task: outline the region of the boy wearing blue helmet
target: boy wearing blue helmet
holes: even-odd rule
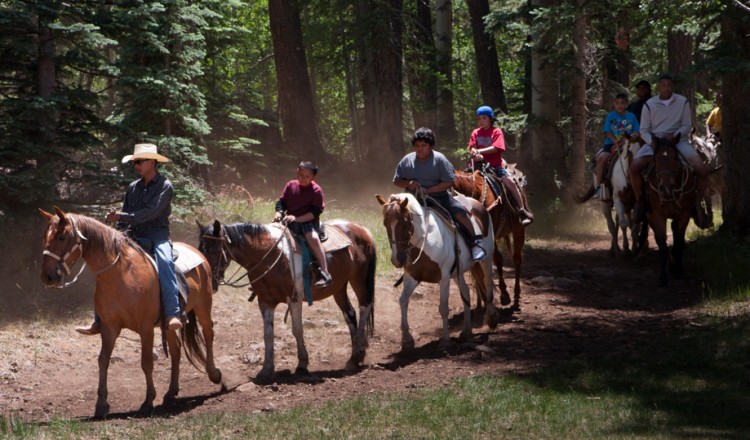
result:
[[[526,226],[533,222],[533,214],[524,207],[523,199],[516,184],[509,176],[502,158],[502,154],[505,150],[504,136],[501,129],[493,126],[495,119],[493,109],[488,106],[481,106],[476,111],[477,123],[478,127],[472,131],[469,143],[469,151],[473,160],[483,160],[489,163],[496,171],[497,176],[505,185],[512,207],[518,211],[522,225]]]

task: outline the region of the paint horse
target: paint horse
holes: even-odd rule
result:
[[[155,264],[140,246],[124,234],[92,218],[83,215],[66,213],[55,207],[56,215],[39,210],[48,223],[45,231],[41,279],[47,287],[63,286],[65,275],[70,275],[70,269],[80,258],[95,273],[96,283],[94,296],[95,308],[101,319],[101,350],[98,358],[99,374],[98,397],[95,408],[95,417],[105,417],[109,412],[107,374],[116,340],[124,328],[139,334],[141,341],[141,366],[146,378],[146,397],[139,411],[151,413],[156,393],[153,381],[153,351],[155,323],[162,321],[162,334],[166,334],[166,341],[171,359],[170,386],[164,397],[165,402],[173,401],[179,392],[180,355],[182,346],[189,361],[198,369],[204,369],[213,383],[219,384],[222,380],[222,372],[214,365],[213,338],[211,268],[197,250],[184,243],[174,243],[175,248],[186,258],[189,252],[199,263],[184,274],[189,288],[185,310],[188,318],[187,325],[180,331],[181,341],[176,331],[167,331],[160,314],[161,304],[159,280]]]
[[[253,293],[257,298],[263,322],[265,351],[263,367],[256,377],[257,383],[268,383],[272,378],[275,370],[274,355],[274,313],[277,306],[283,302],[288,305],[292,320],[292,331],[297,343],[298,364],[295,374],[307,376],[309,359],[304,343],[302,319],[302,301],[305,296],[303,256],[294,250],[296,246],[294,239],[280,223],[264,225],[252,223],[241,223],[224,225],[216,219],[213,224],[204,226],[198,223],[200,238],[199,248],[209,261],[213,273],[215,289],[223,281],[225,271],[231,261],[235,261],[246,269]],[[369,230],[363,226],[344,220],[332,220],[324,223],[329,239],[324,243],[328,267],[334,281],[325,288],[310,287],[311,300],[318,301],[333,296],[343,314],[351,335],[352,353],[345,366],[349,370],[356,369],[364,359],[374,325],[376,250],[373,238]],[[347,283],[351,286],[358,300],[360,315],[359,322],[347,295]],[[331,242],[345,243],[330,251]]]
[[[458,192],[480,201],[490,214],[496,240],[504,239],[508,252],[513,258],[515,280],[514,289],[514,308],[519,306],[521,289],[520,278],[523,259],[523,248],[525,241],[525,230],[518,213],[511,205],[499,180],[496,187],[504,193],[498,196],[489,181],[492,177],[487,173],[477,170],[472,173],[463,172],[456,170],[454,188]],[[503,275],[503,258],[498,245],[493,253],[493,260],[498,273],[498,281],[501,292],[500,303],[505,306],[511,303],[510,298]],[[526,196],[523,187],[526,181],[523,173],[516,168],[515,164],[509,164],[507,168],[512,178],[517,185],[525,204]]]
[[[375,195],[383,210],[383,223],[386,229],[391,248],[391,261],[395,267],[404,269],[402,293],[400,299],[401,314],[402,350],[414,349],[414,339],[410,332],[407,313],[410,297],[420,282],[438,283],[440,287],[440,300],[439,309],[443,326],[441,346],[446,347],[450,345],[448,325],[448,306],[450,279],[454,279],[459,288],[464,310],[464,326],[460,337],[465,340],[471,336],[471,318],[469,289],[463,274],[471,269],[481,296],[487,298],[486,314],[488,325],[492,328],[496,328],[498,316],[493,304],[492,263],[488,257],[480,262],[474,262],[469,248],[456,229],[443,220],[431,209],[421,206],[411,193],[392,194],[387,202],[381,195]],[[475,200],[460,196],[472,215],[472,222],[478,223],[479,230],[483,231],[482,245],[488,253],[494,251],[494,236],[488,213],[480,203]]]
[[[608,171],[603,182],[607,187],[607,192],[611,193],[611,198],[602,197],[601,202],[602,212],[607,222],[607,226],[611,236],[610,256],[615,256],[624,252],[627,255],[636,255],[645,247],[647,238],[647,225],[634,222],[632,218],[632,213],[635,203],[635,196],[630,182],[629,171],[630,164],[642,145],[636,141],[630,142],[626,136],[626,142],[621,145],[614,151],[607,167]],[[583,196],[574,198],[577,202],[583,203],[589,200],[595,192],[593,187]],[[619,245],[618,236],[622,231],[622,250]],[[628,234],[633,243],[632,253]],[[614,219],[612,215],[613,208],[615,214]]]
[[[679,154],[675,145],[679,142],[679,135],[672,141],[662,138],[654,138],[652,147],[654,151],[653,161],[646,171],[646,194],[650,209],[647,213],[647,218],[655,237],[657,243],[660,268],[659,287],[666,287],[668,283],[668,269],[669,251],[667,245],[667,237],[666,224],[668,219],[672,219],[671,226],[673,237],[673,243],[671,255],[674,263],[673,272],[676,277],[681,279],[684,275],[682,264],[682,258],[685,246],[685,233],[697,201],[697,176]]]

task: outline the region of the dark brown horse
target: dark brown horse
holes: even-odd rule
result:
[[[658,248],[660,268],[659,286],[664,287],[668,284],[668,268],[669,252],[667,244],[667,234],[666,227],[667,219],[672,219],[671,227],[673,235],[672,257],[674,265],[673,275],[679,278],[683,276],[682,258],[685,245],[685,232],[690,221],[697,199],[696,191],[697,177],[688,167],[684,160],[680,156],[675,146],[679,140],[679,136],[672,141],[662,138],[655,138],[652,147],[654,151],[653,165],[648,168],[646,182],[647,199],[650,207],[647,217],[650,226],[653,231]]]
[[[139,410],[147,413],[152,410],[156,392],[153,381],[153,360],[154,328],[160,317],[161,302],[159,281],[156,269],[143,249],[126,235],[90,217],[64,212],[55,207],[56,215],[39,210],[48,222],[44,238],[44,257],[42,263],[41,279],[48,288],[62,285],[65,276],[70,274],[70,268],[81,258],[96,275],[96,284],[94,296],[95,308],[101,319],[101,336],[102,344],[98,360],[99,368],[98,398],[95,409],[95,417],[105,417],[109,411],[107,384],[107,374],[113,349],[122,329],[128,329],[140,335],[141,343],[141,366],[146,378],[146,398]],[[167,331],[167,342],[171,359],[170,387],[164,397],[165,403],[173,400],[179,392],[179,370],[181,347],[183,343],[186,356],[197,369],[205,369],[211,381],[218,384],[222,381],[222,372],[214,366],[213,341],[211,270],[208,263],[195,248],[183,243],[174,244],[183,253],[193,252],[200,263],[185,274],[190,292],[185,309],[188,315],[188,322],[179,339],[176,331]],[[202,330],[202,336],[198,330],[198,323]]]
[[[514,301],[513,306],[517,308],[519,304],[521,288],[520,283],[521,268],[523,260],[523,248],[525,240],[525,229],[522,224],[518,212],[513,208],[505,195],[498,197],[488,182],[489,176],[479,170],[469,173],[456,170],[454,188],[458,192],[480,201],[489,211],[494,229],[495,240],[504,239],[507,248],[512,257],[515,270]],[[498,273],[499,286],[501,290],[501,305],[510,305],[510,298],[503,275],[503,257],[500,251],[500,247],[496,246],[493,255],[493,260]],[[508,169],[513,180],[522,183],[525,179],[523,173],[515,167],[515,164],[509,164]],[[526,196],[520,184],[519,190],[525,202]],[[498,182],[498,187],[502,189],[502,184]]]
[[[199,248],[207,258],[213,273],[215,287],[223,280],[225,271],[232,259],[246,269],[263,318],[265,353],[264,364],[256,378],[256,382],[268,382],[272,377],[275,369],[274,358],[274,314],[276,306],[281,303],[287,303],[292,319],[292,330],[297,343],[298,361],[297,374],[307,375],[308,354],[304,344],[302,320],[302,301],[305,297],[302,256],[292,250],[295,245],[279,224],[262,225],[251,223],[242,223],[223,225],[217,220],[211,225],[204,226],[199,223],[200,243]],[[317,301],[333,296],[343,314],[350,331],[352,343],[352,354],[346,365],[347,369],[355,369],[364,360],[374,322],[376,251],[373,238],[369,230],[361,225],[343,220],[332,220],[324,223],[329,236],[335,235],[337,228],[351,243],[327,254],[329,271],[334,281],[328,286],[321,289],[310,286],[312,300]],[[357,296],[360,313],[359,325],[355,313],[347,295],[347,282]]]

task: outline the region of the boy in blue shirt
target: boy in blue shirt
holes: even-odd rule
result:
[[[615,99],[614,104],[615,110],[609,113],[604,121],[603,131],[606,137],[605,142],[602,148],[595,157],[596,164],[594,185],[596,189],[593,197],[598,198],[600,191],[600,185],[603,180],[603,175],[604,169],[612,154],[613,148],[617,148],[627,141],[622,134],[627,133],[632,137],[638,133],[640,129],[638,120],[633,113],[626,111],[628,103],[628,97],[624,94],[618,94]]]

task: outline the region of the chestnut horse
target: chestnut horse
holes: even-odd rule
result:
[[[507,200],[506,194],[498,198],[488,181],[491,177],[479,170],[469,173],[456,170],[455,175],[454,189],[460,193],[478,200],[486,207],[490,214],[494,230],[495,240],[504,239],[508,251],[512,257],[515,271],[515,278],[513,307],[517,308],[519,304],[521,288],[520,282],[521,268],[523,260],[523,248],[525,241],[525,229],[522,224],[518,213]],[[500,303],[507,306],[511,301],[503,275],[503,258],[498,245],[493,254],[493,260],[498,273],[498,281],[501,292]],[[525,183],[525,177],[521,171],[516,168],[514,164],[508,164],[508,170],[512,179],[518,183],[519,190],[525,202],[526,197],[523,187]],[[498,187],[502,188],[502,184],[498,181]]]
[[[461,333],[462,340],[471,337],[471,319],[469,290],[462,274],[470,269],[480,296],[486,298],[487,304],[486,314],[488,325],[493,329],[497,324],[497,314],[493,304],[492,261],[487,258],[480,262],[473,262],[471,251],[456,229],[451,227],[430,209],[422,207],[411,193],[392,194],[387,202],[380,194],[375,197],[383,207],[383,221],[391,247],[391,261],[395,267],[404,269],[402,294],[400,298],[402,341],[402,350],[414,349],[414,340],[409,329],[407,311],[411,295],[420,282],[440,283],[440,302],[439,309],[443,324],[441,346],[448,346],[450,342],[448,326],[448,306],[450,279],[454,279],[459,288],[464,309],[464,327]],[[487,252],[494,248],[494,237],[487,212],[477,201],[460,196],[469,204],[473,222],[477,222],[483,233],[482,245]]]
[[[246,223],[223,225],[216,219],[213,224],[204,226],[198,223],[200,238],[199,248],[209,261],[216,287],[223,280],[225,270],[233,260],[246,269],[251,280],[251,287],[257,298],[263,321],[265,352],[263,367],[256,377],[256,382],[263,383],[270,381],[274,373],[274,312],[278,304],[287,303],[292,319],[292,330],[297,344],[298,364],[295,374],[306,375],[309,358],[304,342],[302,318],[302,300],[305,296],[302,255],[293,251],[294,243],[279,223],[265,225]],[[343,314],[351,335],[352,353],[345,367],[350,370],[357,368],[364,359],[374,325],[376,250],[373,238],[369,230],[363,226],[344,220],[332,220],[324,223],[330,236],[337,231],[332,231],[335,227],[351,241],[349,245],[327,253],[328,267],[334,281],[325,288],[310,287],[311,299],[317,301],[333,296]],[[360,319],[359,325],[354,310],[347,294],[347,283],[351,286],[358,300]]]
[[[683,277],[682,257],[685,246],[685,233],[697,201],[696,187],[697,183],[697,177],[680,156],[675,146],[679,139],[679,135],[673,142],[662,138],[654,138],[652,147],[654,151],[653,166],[649,166],[646,175],[646,183],[647,199],[650,208],[647,213],[647,219],[657,242],[660,268],[659,287],[666,287],[668,282],[668,267],[669,253],[667,245],[667,236],[666,225],[667,219],[672,219],[671,227],[673,235],[672,257],[674,264],[674,275],[679,278]]]
[[[81,258],[96,275],[96,284],[94,296],[95,308],[101,319],[101,350],[98,358],[99,374],[98,397],[95,408],[95,417],[105,417],[109,412],[107,374],[113,349],[122,329],[128,329],[140,335],[141,343],[141,366],[146,378],[146,398],[139,410],[147,413],[152,410],[156,392],[153,381],[153,358],[154,328],[161,318],[160,286],[156,267],[142,248],[124,234],[94,219],[83,215],[66,213],[55,207],[56,215],[38,210],[48,222],[44,239],[44,255],[42,263],[41,279],[47,287],[63,286],[64,276],[70,274],[70,268]],[[165,402],[173,401],[179,391],[179,372],[181,345],[183,345],[187,358],[198,369],[204,368],[212,382],[218,384],[222,381],[222,373],[214,365],[213,338],[211,271],[208,263],[196,249],[184,243],[174,243],[175,248],[186,254],[192,251],[201,263],[184,274],[190,291],[185,309],[189,318],[186,327],[180,331],[182,342],[175,331],[165,331],[171,364],[170,386],[164,397]],[[198,323],[202,330],[202,336],[198,331]]]

